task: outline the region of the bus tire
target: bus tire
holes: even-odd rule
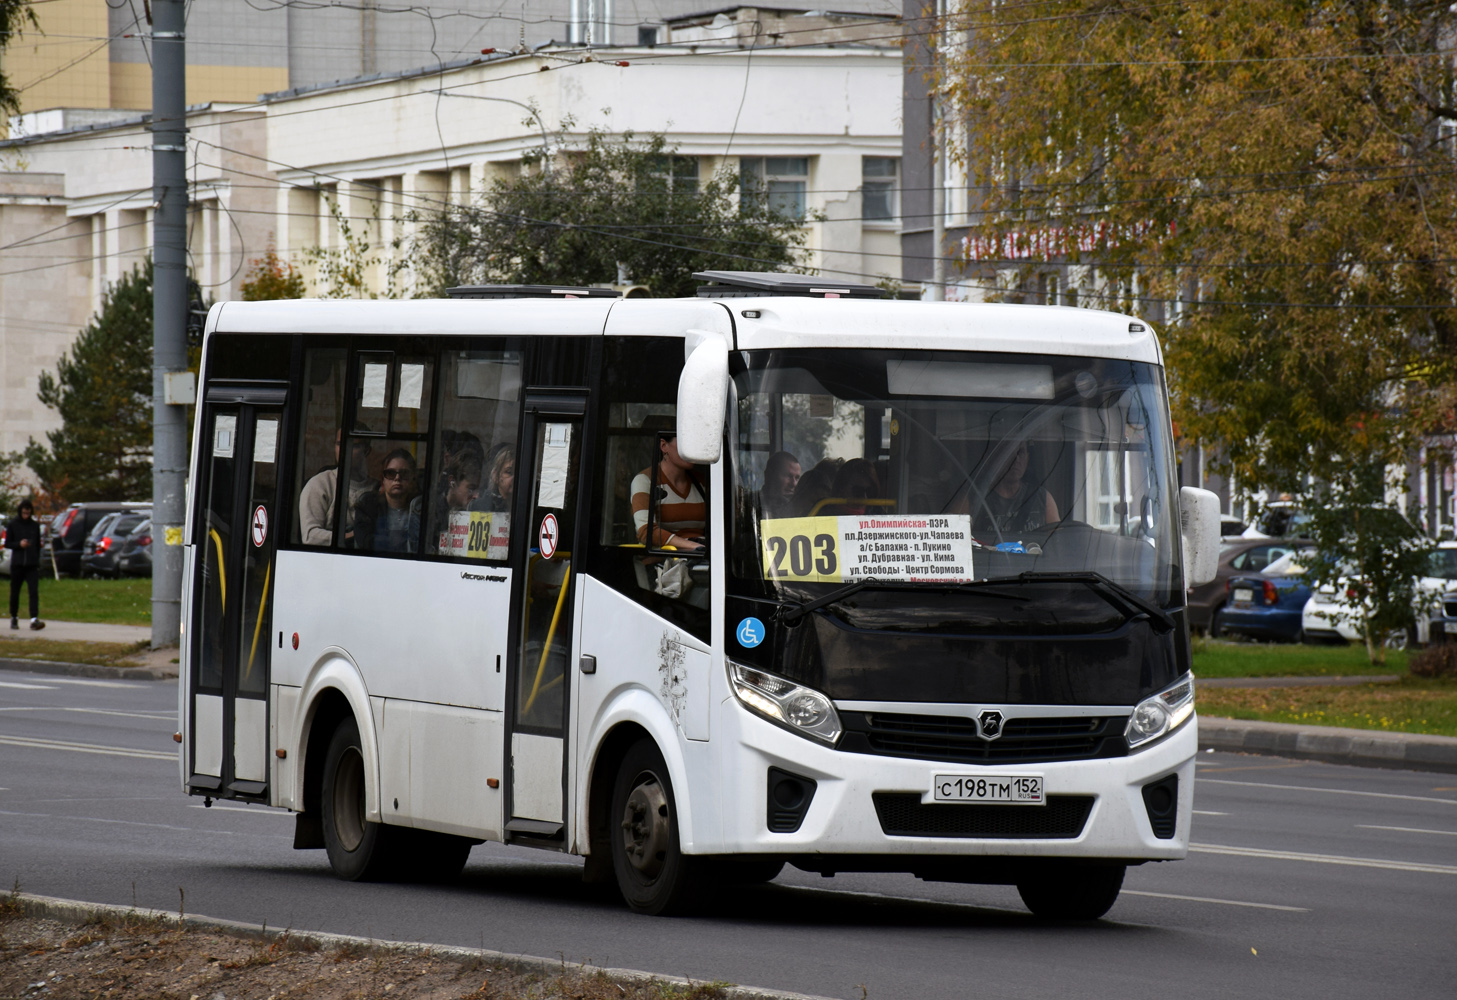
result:
[[[1123,865],[1090,865],[1053,865],[1017,880],[1016,887],[1024,903],[1037,918],[1048,920],[1096,920],[1105,915],[1119,897],[1126,869]]]
[[[395,830],[391,827],[391,833],[407,835],[397,839],[403,841],[404,854],[410,858],[408,873],[415,880],[433,883],[452,883],[460,877],[475,842],[464,837],[424,830]]]
[[[612,864],[619,890],[629,909],[652,916],[684,911],[694,894],[700,864],[680,852],[677,812],[670,779],[662,754],[649,738],[634,743],[624,755],[615,778],[609,814]]]
[[[332,868],[338,878],[349,881],[376,881],[388,876],[393,852],[391,830],[382,824],[371,822],[365,818],[366,773],[357,721],[348,716],[336,728],[326,752],[322,778],[321,814],[326,851]]]

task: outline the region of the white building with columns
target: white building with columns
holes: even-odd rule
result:
[[[780,204],[807,213],[805,264],[830,277],[872,282],[900,274],[898,214],[902,66],[895,20],[748,8],[667,23],[656,44],[613,48],[552,45],[528,51],[491,53],[443,67],[384,74],[263,95],[257,103],[195,106],[189,114],[192,267],[205,293],[220,300],[239,296],[250,267],[272,244],[312,280],[319,275],[305,257],[310,248],[342,249],[341,217],[357,241],[388,248],[409,212],[474,201],[499,177],[512,175],[546,143],[559,156],[585,144],[587,131],[663,133],[705,178],[720,170],[754,174]],[[0,453],[13,451],[57,424],[35,397],[40,372],[51,368],[98,307],[106,285],[143,259],[151,244],[151,165],[145,121],[133,112],[38,112],[26,118],[22,138],[0,141]],[[385,294],[387,266],[375,266],[365,277],[371,292]]]

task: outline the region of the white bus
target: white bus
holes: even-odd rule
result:
[[[627,300],[584,289],[474,288],[451,300],[232,302],[213,307],[206,326],[187,527],[180,727],[182,787],[191,795],[268,804],[296,812],[294,847],[323,849],[341,879],[459,875],[472,845],[491,840],[584,856],[586,879],[616,883],[630,908],[654,914],[691,906],[708,879],[771,880],[786,863],[811,872],[902,871],[932,880],[1016,885],[1034,914],[1096,919],[1117,899],[1126,866],[1186,856],[1196,744],[1185,588],[1213,575],[1218,512],[1212,493],[1178,488],[1161,353],[1153,332],[1137,319],[1091,310],[873,300],[878,290],[790,275],[711,271],[697,299]]]

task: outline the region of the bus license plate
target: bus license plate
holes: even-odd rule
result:
[[[1233,591],[1233,598],[1236,603],[1249,603],[1253,601],[1253,589],[1238,588]]]
[[[1042,775],[965,775],[943,774],[934,776],[933,797],[935,801],[996,804],[1045,805]]]

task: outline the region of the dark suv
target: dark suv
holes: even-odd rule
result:
[[[149,516],[151,512],[151,504],[146,502],[90,502],[73,504],[55,518],[51,535],[51,550],[57,573],[78,574],[81,568],[81,558],[85,542],[98,523],[109,514],[121,512],[139,512]]]

